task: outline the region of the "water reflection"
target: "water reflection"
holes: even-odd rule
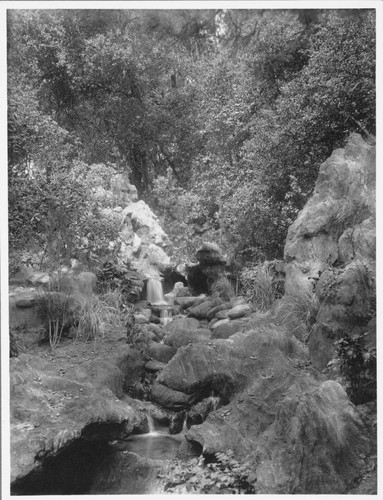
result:
[[[155,460],[171,459],[175,457],[177,451],[181,443],[181,438],[167,434],[163,434],[156,431],[154,434],[147,434],[130,436],[130,437],[123,441],[119,441],[119,451],[127,451],[135,453],[143,457]]]

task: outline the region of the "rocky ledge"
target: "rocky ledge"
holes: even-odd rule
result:
[[[52,351],[48,345],[31,347],[18,357],[10,359],[10,384],[11,412],[10,416],[11,446],[11,481],[16,489],[18,482],[29,474],[38,472],[45,463],[81,438],[106,443],[110,440],[124,437],[132,433],[135,428],[142,426],[143,415],[136,411],[121,398],[124,392],[123,387],[141,371],[145,362],[140,357],[139,353],[127,345],[125,332],[115,332],[108,335],[108,341],[104,340],[96,342],[74,342],[68,340],[59,345]]]

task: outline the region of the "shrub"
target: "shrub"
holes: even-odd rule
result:
[[[128,265],[124,264],[121,264],[108,260],[98,267],[96,274],[97,278],[97,291],[102,294],[117,291],[121,295],[120,299],[122,305],[122,300],[129,302],[137,298],[139,298],[136,293],[136,284],[140,277],[136,272],[130,269]]]
[[[52,348],[54,348],[60,340],[63,334],[69,331],[69,330],[75,323],[78,316],[78,312],[80,305],[74,297],[64,293],[53,291],[49,291],[43,292],[36,298],[37,309],[38,315],[45,324],[49,341]]]
[[[363,335],[353,338],[346,334],[343,338],[336,342],[337,347],[335,364],[339,365],[340,371],[345,380],[346,390],[347,393],[354,404],[361,404],[376,398],[376,352],[375,348],[368,349],[364,347]]]
[[[255,492],[253,484],[257,481],[252,465],[247,462],[241,463],[234,459],[232,449],[225,452],[219,452],[208,459],[202,457],[192,460],[187,463],[181,462],[173,462],[167,474],[170,478],[165,477],[166,482],[164,488],[166,492],[171,493],[223,494],[251,494]]]

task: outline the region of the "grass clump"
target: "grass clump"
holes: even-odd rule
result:
[[[258,265],[242,269],[240,276],[240,280],[244,296],[258,311],[263,312],[269,310],[274,301],[281,297],[281,289],[283,289],[284,280],[275,277],[275,275],[270,271],[269,266]]]
[[[95,339],[99,337],[103,338],[107,330],[124,328],[126,324],[128,314],[124,307],[121,294],[116,290],[108,290],[102,294],[95,296],[69,295],[65,293],[53,291],[48,291],[41,293],[37,300],[38,313],[40,318],[44,321],[48,339],[52,348],[56,346],[62,337],[71,333],[70,336],[86,341]]]
[[[317,296],[309,288],[303,287],[302,288],[298,288],[293,292],[286,294],[283,298],[281,307],[278,314],[283,324],[286,324],[295,336],[304,343],[307,343],[312,332],[313,327],[315,323],[319,308],[319,301]]]
[[[223,276],[218,278],[218,279],[214,281],[210,288],[210,290],[212,294],[218,292],[220,297],[224,300],[230,301],[229,300],[234,297],[235,293],[232,285],[228,278],[225,276]]]
[[[88,340],[92,340],[98,337],[104,337],[108,330],[121,328],[125,326],[125,315],[122,310],[119,293],[110,291],[99,296],[80,298],[80,308],[77,320],[76,333],[76,337]]]

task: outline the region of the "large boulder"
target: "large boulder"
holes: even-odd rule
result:
[[[219,246],[214,243],[206,242],[196,251],[196,257],[198,261],[198,265],[190,265],[187,269],[187,280],[190,287],[197,293],[209,293],[214,282],[225,276],[225,267],[227,263],[227,260]]]
[[[210,338],[212,333],[210,329],[200,328],[196,329],[181,329],[170,333],[166,336],[165,340],[165,344],[171,346],[176,349],[182,346],[194,343],[207,342]]]
[[[190,443],[200,443],[205,454],[232,451],[237,459],[247,462],[257,479],[253,485],[257,494],[330,494],[343,493],[351,487],[363,468],[368,450],[366,429],[358,413],[349,400],[343,388],[335,381],[320,381],[308,371],[297,373],[290,369],[286,374],[276,372],[273,381],[262,379],[253,383],[229,404],[210,414],[204,423],[191,427],[185,437]]]
[[[36,328],[41,328],[44,326],[44,322],[40,317],[38,313],[37,302],[38,296],[40,292],[34,288],[12,287],[9,294],[9,326],[12,328],[18,328],[26,330]]]
[[[238,304],[228,311],[228,317],[231,319],[236,319],[241,318],[248,315],[252,312],[252,307],[248,304]]]
[[[222,320],[225,322],[219,322],[213,325],[212,329],[213,331],[211,338],[216,339],[226,339],[230,337],[244,328],[244,322],[237,320],[232,321],[228,320]]]
[[[193,330],[197,329],[201,327],[201,324],[197,319],[193,318],[181,317],[183,318],[177,318],[172,321],[165,326],[164,330],[168,333],[172,332],[176,332],[179,330],[189,330],[189,329]]]
[[[148,243],[150,242],[160,246],[163,248],[169,247],[170,242],[166,234],[160,226],[158,221],[158,217],[153,213],[149,207],[142,199],[136,202],[129,204],[122,212],[122,216],[132,224],[136,235],[140,238],[142,242]]]
[[[201,320],[202,319],[206,319],[208,312],[211,310],[212,306],[212,302],[209,300],[207,300],[198,305],[196,305],[190,309],[189,308],[188,315],[189,317],[194,318]]]
[[[375,275],[376,271],[375,226],[375,146],[365,141],[357,134],[352,134],[344,149],[335,150],[330,158],[321,165],[314,193],[289,229],[284,252],[286,280],[286,294],[297,295],[302,292],[316,294],[319,300],[319,309],[310,339],[310,353],[314,366],[322,370],[332,358],[335,350],[334,342],[347,335],[354,337],[366,332],[371,321],[376,316],[376,292]]]
[[[139,418],[133,408],[118,399],[123,393],[124,378],[132,379],[141,375],[129,362],[138,363],[141,354],[122,343],[116,353],[100,356],[89,354],[89,345],[69,343],[59,349],[61,358],[53,353],[49,354],[39,353],[30,354],[24,353],[10,360],[10,435],[11,453],[11,482],[20,482],[29,474],[35,472],[44,466],[45,460],[50,460],[57,456],[63,449],[87,433],[89,429],[105,424],[105,430],[110,424],[110,439],[115,433],[121,438],[130,434],[137,425]],[[81,362],[85,353],[89,362]]]
[[[278,404],[275,421],[259,438],[256,449],[260,460],[257,475],[256,494],[341,494],[351,487],[365,464],[365,455],[368,450],[366,430],[355,408],[350,402],[343,388],[335,381],[325,381],[317,387],[313,386],[302,392],[299,387],[292,387]],[[274,449],[270,455],[270,448]]]
[[[222,265],[226,265],[228,259],[223,255],[222,251],[218,245],[214,243],[204,242],[201,247],[197,250],[196,255],[198,261],[201,266]]]
[[[285,358],[283,353],[289,353],[290,358],[296,358],[303,363],[307,361],[305,351],[296,339],[287,337],[285,331],[281,328],[275,327],[271,328],[264,326],[246,333],[236,333],[227,340],[217,340],[204,343],[197,343],[179,348],[176,354],[161,373],[157,380],[162,384],[172,389],[188,394],[200,394],[213,392],[225,398],[229,398],[249,384],[253,378],[260,374],[269,375],[270,371],[276,370],[279,372],[288,371],[292,364]]]
[[[179,410],[185,408],[189,406],[193,400],[193,397],[180,391],[174,390],[165,386],[160,383],[156,382],[152,385],[150,397],[153,402],[157,403],[163,407],[168,409],[175,410]]]
[[[207,317],[208,320],[212,320],[215,316],[216,317],[219,319],[224,319],[222,318],[218,318],[217,313],[224,311],[226,311],[226,315],[228,310],[232,309],[233,306],[231,302],[225,302],[221,304],[214,307],[208,312]]]
[[[203,303],[206,298],[205,296],[199,297],[198,295],[197,297],[193,296],[186,296],[182,297],[178,297],[174,298],[174,302],[176,305],[180,305],[182,309],[187,309],[190,307],[197,306],[202,303]]]
[[[176,349],[175,349],[169,345],[167,345],[157,342],[151,342],[147,349],[147,355],[156,360],[164,363],[168,363],[176,353]]]
[[[247,469],[252,471],[252,484],[257,494],[315,494],[343,493],[351,488],[367,466],[370,447],[368,441],[369,433],[358,411],[351,403],[345,391],[338,382],[325,380],[325,376],[315,371],[309,364],[307,349],[281,325],[276,325],[273,318],[262,315],[258,320],[254,314],[251,319],[253,328],[244,332],[235,334],[227,340],[210,341],[206,344],[196,344],[180,348],[175,356],[157,378],[157,383],[201,401],[209,392],[217,396],[223,406],[203,417],[190,428],[185,437],[192,447],[207,455],[231,450],[234,458],[248,464]]]

